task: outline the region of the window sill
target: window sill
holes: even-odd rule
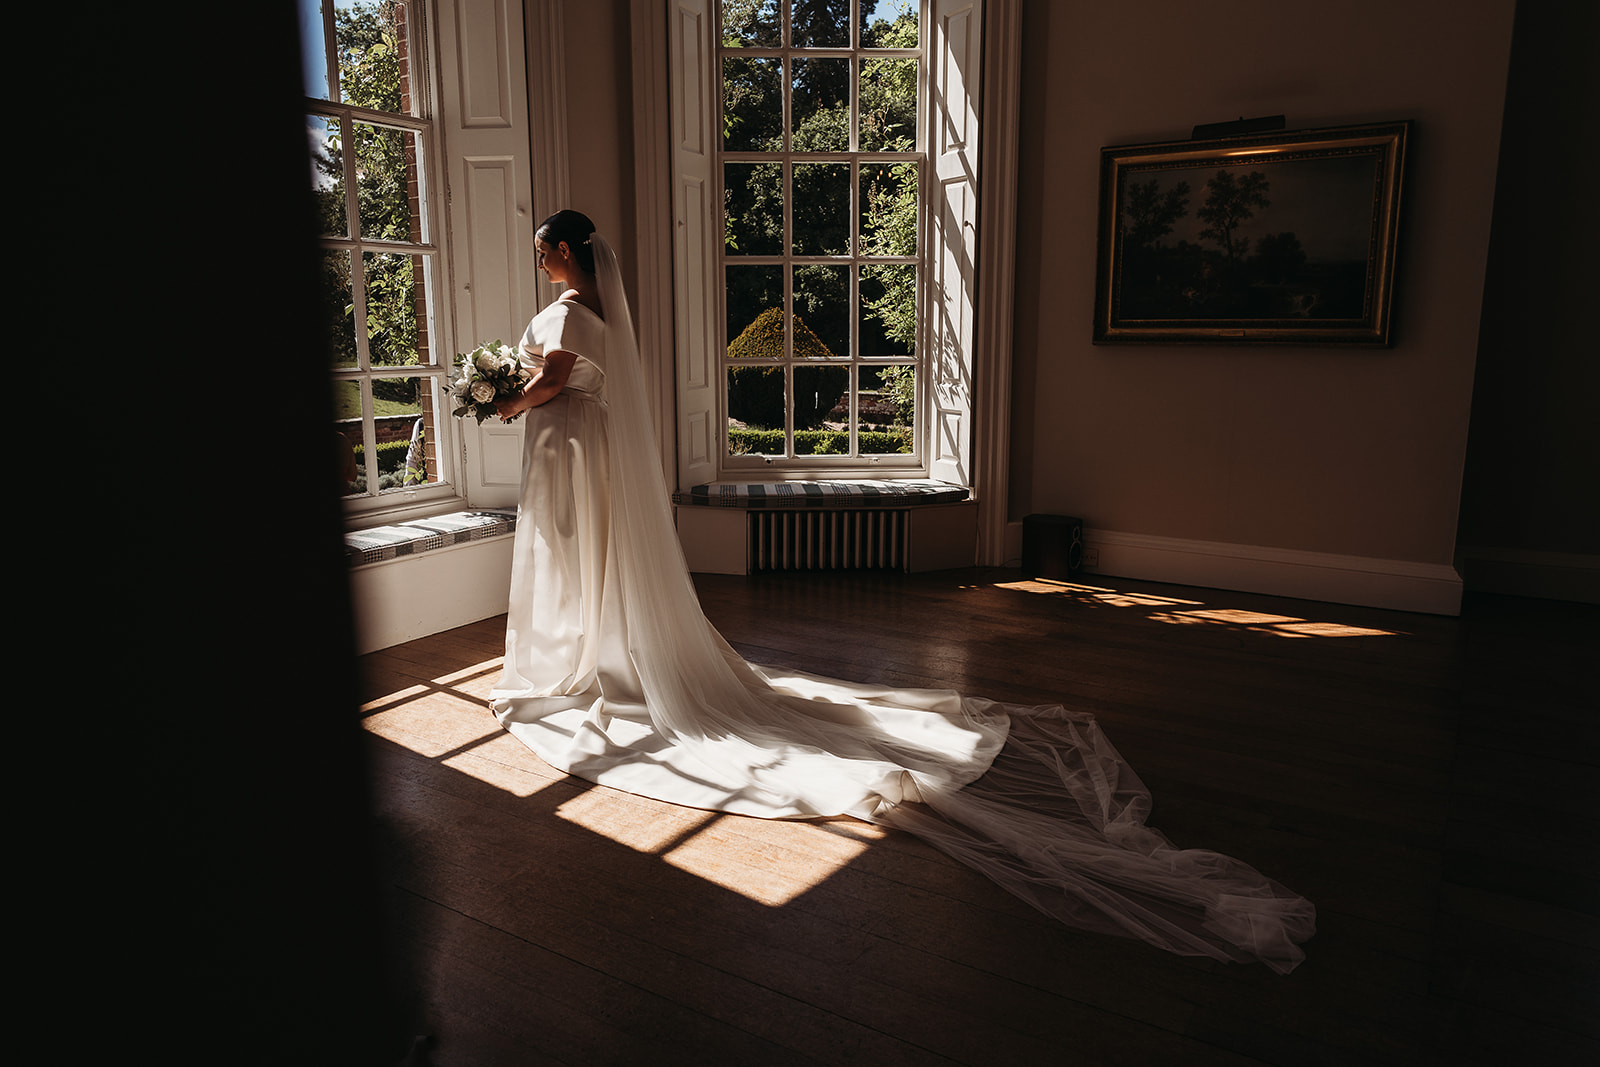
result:
[[[353,567],[413,556],[445,547],[509,535],[515,531],[517,513],[515,507],[466,510],[345,532],[344,536],[345,552],[348,564]]]
[[[753,482],[715,481],[672,494],[674,505],[723,508],[762,509],[813,509],[836,510],[872,508],[894,508],[958,502],[969,498],[970,492],[966,487],[929,479],[900,480],[809,480]]]

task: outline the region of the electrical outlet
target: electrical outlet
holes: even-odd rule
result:
[[[1093,568],[1098,566],[1098,548],[1085,545],[1082,551],[1082,566],[1085,568]]]

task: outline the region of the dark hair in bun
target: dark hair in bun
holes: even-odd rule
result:
[[[535,232],[535,239],[553,247],[564,241],[568,244],[580,269],[591,276],[596,272],[592,248],[589,243],[589,236],[596,231],[593,223],[585,214],[569,209],[563,209],[551,215],[539,224]]]

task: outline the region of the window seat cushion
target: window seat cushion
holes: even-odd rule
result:
[[[450,513],[383,526],[347,532],[344,536],[346,559],[352,565],[371,563],[419,553],[456,544],[485,539],[513,533],[516,523],[516,508],[489,508]]]
[[[962,486],[935,480],[832,480],[737,483],[729,482],[706,483],[673,494],[673,503],[683,505],[753,509],[839,509],[899,507],[956,502],[967,499],[970,491]]]

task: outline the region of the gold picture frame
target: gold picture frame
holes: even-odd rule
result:
[[[1327,344],[1391,345],[1397,243],[1409,120],[1378,124],[1103,148],[1094,343]]]

